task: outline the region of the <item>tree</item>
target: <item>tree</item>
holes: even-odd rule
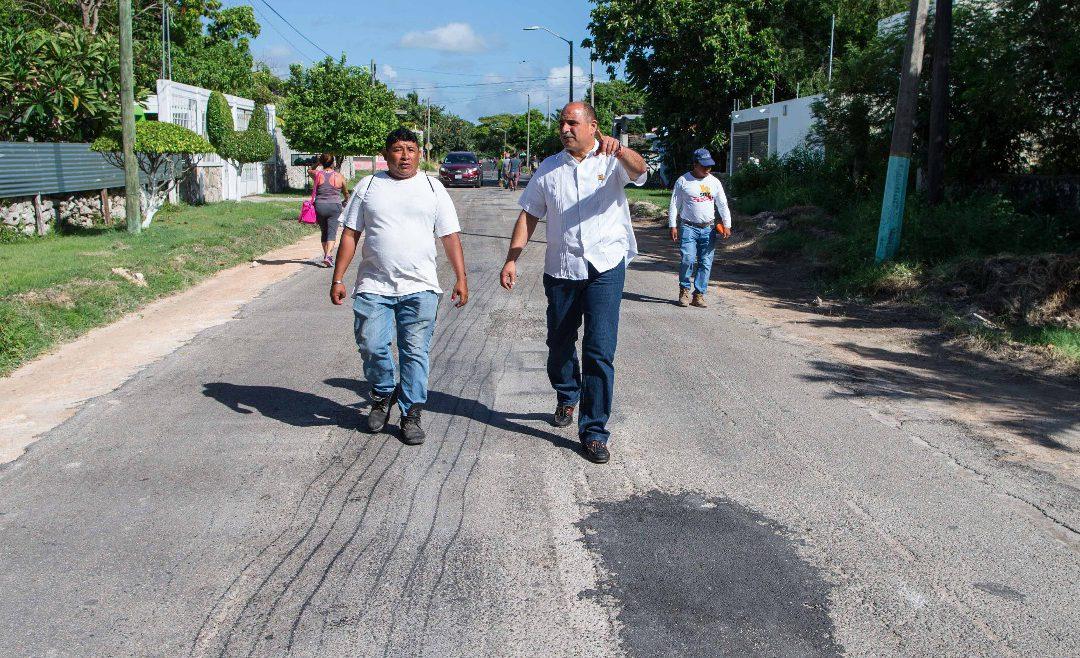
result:
[[[441,154],[453,150],[476,150],[475,125],[449,112],[443,106],[423,104],[416,92],[410,92],[398,99],[398,109],[402,112],[401,123],[412,128],[422,130],[428,123],[430,110],[430,134],[424,137],[432,144],[432,152]]]
[[[282,130],[292,149],[311,152],[332,152],[339,156],[365,154],[373,154],[382,149],[386,135],[398,125],[393,94],[382,82],[373,82],[366,67],[347,66],[343,56],[338,62],[328,58],[309,68],[293,64],[281,115],[283,120]]]
[[[209,143],[216,148],[220,147],[234,130],[234,123],[231,109],[223,94],[218,91],[213,91],[209,96],[205,115],[206,121],[206,133]]]
[[[798,85],[827,67],[830,18],[835,5],[801,0],[655,0],[647,3],[636,0],[596,0],[589,27],[597,56],[613,74],[615,64],[623,62],[629,81],[646,94],[646,123],[661,127],[666,149],[678,167],[684,166],[694,148],[705,146],[720,150],[726,145],[733,102],[770,98],[774,91],[779,99],[793,96]],[[873,33],[873,21],[889,9],[903,4],[903,0],[842,0],[848,18],[837,22],[837,42],[841,54],[849,43],[859,43]]]
[[[39,29],[27,32],[13,27],[2,27],[0,31],[0,129],[0,139],[19,141],[30,139],[38,141],[89,141],[119,121],[119,65],[117,40],[107,36],[92,34],[80,28],[58,33]],[[146,98],[147,90],[136,89],[136,99]]]
[[[605,134],[611,134],[614,117],[625,114],[643,114],[646,106],[646,97],[643,91],[628,82],[620,80],[612,80],[594,84],[595,108],[597,115],[599,129]]]
[[[212,146],[197,133],[176,124],[153,121],[139,121],[136,125],[135,151],[142,177],[140,195],[140,205],[143,219],[142,228],[149,227],[156,212],[164,205],[169,193],[179,180],[197,164],[199,154],[213,151]],[[91,146],[92,150],[100,152],[114,165],[122,169],[124,165],[119,130],[95,139]]]

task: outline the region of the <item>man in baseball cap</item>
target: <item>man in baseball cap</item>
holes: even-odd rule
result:
[[[705,298],[713,261],[717,236],[728,237],[730,233],[731,217],[725,193],[719,180],[710,173],[715,163],[708,149],[700,148],[693,152],[692,169],[676,181],[669,206],[669,227],[672,240],[680,243],[681,259],[679,270],[679,306],[706,307]],[[676,222],[681,216],[682,222],[681,233]],[[721,221],[716,223],[717,213]]]

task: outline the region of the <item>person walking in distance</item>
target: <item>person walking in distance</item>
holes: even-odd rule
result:
[[[334,154],[322,153],[318,161],[320,168],[311,171],[315,193],[314,199],[317,222],[320,229],[323,250],[322,267],[332,267],[334,263],[333,251],[339,227],[339,220],[345,201],[348,196],[347,183],[344,178],[336,169]]]
[[[644,158],[615,139],[598,134],[596,112],[588,103],[574,102],[565,106],[560,115],[559,134],[565,150],[543,160],[518,201],[521,208],[501,275],[501,287],[512,291],[518,278],[516,262],[541,218],[546,218],[547,241],[543,279],[547,302],[547,374],[557,396],[553,424],[560,427],[571,425],[578,405],[578,434],[588,460],[605,464],[609,459],[607,423],[611,413],[614,391],[614,366],[620,307],[627,263],[638,253],[624,188],[627,184],[644,185],[647,176]],[[585,321],[580,363],[576,347],[578,329]]]
[[[372,389],[372,401],[366,424],[370,432],[383,431],[394,403],[400,407],[402,441],[416,446],[426,439],[421,424],[421,412],[428,395],[429,353],[441,291],[437,277],[435,236],[439,237],[456,277],[451,299],[459,309],[467,303],[469,296],[457,214],[452,200],[441,183],[424,174],[418,174],[420,155],[418,135],[406,129],[398,129],[386,136],[384,153],[389,170],[366,177],[358,184],[343,213],[345,226],[338,250],[330,296],[332,304],[342,305],[347,296],[343,278],[352,260],[361,233],[365,235],[353,293],[354,335],[362,358],[363,372]],[[395,337],[398,345],[398,369],[401,375],[397,378],[391,348]]]
[[[521,158],[517,155],[510,155],[508,162],[508,189],[516,192],[521,170]]]
[[[669,228],[672,241],[680,243],[681,259],[679,269],[679,306],[707,307],[705,298],[714,257],[717,237],[730,237],[731,216],[724,190],[719,180],[710,173],[715,163],[707,149],[701,148],[693,152],[693,162],[691,170],[676,180],[669,206]],[[682,219],[681,234],[677,224],[678,218]],[[720,220],[718,224],[715,220],[718,214]]]

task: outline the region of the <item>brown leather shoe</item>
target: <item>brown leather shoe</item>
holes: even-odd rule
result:
[[[682,307],[686,307],[690,305],[690,300],[691,294],[689,289],[680,287],[679,291],[678,304]]]
[[[689,303],[693,306],[701,308],[706,308],[708,306],[704,300],[704,294],[696,292],[694,291],[692,301]]]

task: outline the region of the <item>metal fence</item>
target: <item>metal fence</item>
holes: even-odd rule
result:
[[[124,186],[124,175],[122,170],[112,165],[100,154],[92,151],[87,143],[48,143],[0,142],[0,198],[55,194],[104,189]]]

